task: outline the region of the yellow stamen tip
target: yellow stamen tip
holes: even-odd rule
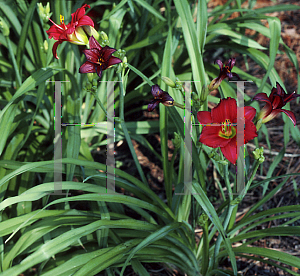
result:
[[[62,15],[60,15],[60,21],[62,25],[64,22],[64,16]]]

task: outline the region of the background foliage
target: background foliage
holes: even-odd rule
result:
[[[65,42],[58,47],[59,60],[54,59],[52,53],[53,40],[49,40],[45,31],[50,27],[38,14],[37,1],[14,1],[0,1],[0,16],[9,28],[9,33],[0,33],[1,107],[0,120],[0,199],[1,220],[0,225],[0,255],[2,275],[18,275],[36,267],[36,274],[47,275],[120,275],[128,264],[139,275],[150,275],[144,267],[144,263],[164,263],[170,268],[191,275],[238,275],[236,257],[255,259],[263,257],[260,261],[278,267],[292,275],[298,275],[292,268],[300,268],[298,257],[282,252],[251,246],[256,241],[267,236],[299,236],[299,204],[261,211],[261,206],[284,186],[290,176],[295,174],[276,176],[282,181],[274,190],[268,187],[277,164],[281,162],[291,137],[300,146],[300,129],[284,117],[284,146],[270,167],[265,180],[252,183],[250,190],[262,185],[264,189],[264,197],[248,210],[240,221],[235,222],[238,204],[230,195],[230,183],[234,183],[234,174],[228,174],[228,166],[212,161],[220,177],[228,180],[220,182],[226,192],[216,210],[207,193],[209,185],[207,171],[211,149],[197,145],[200,129],[195,128],[193,135],[193,189],[198,195],[175,196],[174,192],[182,192],[184,185],[184,144],[182,139],[176,158],[176,170],[168,157],[168,137],[173,137],[175,131],[184,138],[183,109],[159,107],[160,121],[129,121],[133,113],[146,109],[151,96],[149,87],[156,82],[178,102],[184,103],[184,95],[162,83],[160,76],[195,81],[193,89],[197,99],[201,96],[202,87],[218,75],[219,69],[213,63],[218,57],[224,61],[234,55],[242,56],[246,64],[250,61],[261,67],[263,75],[257,78],[239,69],[238,63],[233,70],[243,79],[252,81],[257,87],[257,93],[270,91],[277,81],[285,87],[274,67],[280,44],[298,73],[299,68],[296,56],[281,40],[281,24],[278,18],[265,15],[269,12],[298,9],[300,6],[284,5],[253,9],[255,1],[230,1],[209,10],[206,1],[169,1],[123,0],[117,3],[110,1],[49,1],[54,22],[58,22],[61,13],[69,23],[73,12],[85,3],[90,4],[96,28],[107,33],[110,47],[126,51],[127,62],[105,72],[95,91],[106,108],[106,80],[123,81],[115,85],[115,116],[121,119],[115,123],[115,141],[126,140],[139,174],[136,178],[120,169],[115,169],[117,193],[106,193],[106,163],[94,162],[91,151],[107,144],[106,115],[87,88],[87,76],[77,71],[85,59],[81,47]],[[62,83],[62,123],[78,124],[62,128],[62,148],[63,196],[53,195],[54,107],[54,80],[67,81]],[[162,199],[152,191],[136,155],[131,138],[153,152],[160,161],[164,171],[164,186],[166,197]],[[223,81],[219,90],[221,97],[236,97],[234,84]],[[157,152],[146,138],[150,133],[160,133],[161,151]],[[267,229],[259,229],[259,224],[285,218],[284,224]],[[258,33],[270,39],[269,47],[264,47],[254,39]],[[232,270],[222,270],[218,263],[229,256]],[[203,231],[199,241],[195,242],[194,231],[199,227]],[[208,95],[208,102],[219,102],[219,96]],[[246,171],[251,172],[256,164],[247,163]],[[256,31],[255,35],[248,35],[247,29]],[[207,102],[200,108],[207,111]],[[265,125],[260,131],[268,134]],[[245,100],[250,103],[250,97],[245,94]],[[250,104],[259,110],[257,102]]]

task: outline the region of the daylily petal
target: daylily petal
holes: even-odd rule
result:
[[[212,123],[211,112],[207,111],[200,111],[198,112],[197,113],[197,118],[200,124],[203,125],[210,124]]]
[[[151,87],[151,92],[154,98],[155,97],[161,97],[163,93],[163,90],[156,84]]]
[[[230,139],[226,139],[219,136],[219,132],[221,128],[220,126],[205,126],[202,131],[199,141],[204,144],[208,146],[213,148],[222,147],[226,146],[230,141]]]
[[[85,54],[87,61],[94,63],[98,63],[99,55],[99,51],[96,49],[89,49],[91,50],[86,49],[84,50],[83,51],[84,55]]]
[[[223,122],[227,119],[229,119],[232,123],[237,117],[237,107],[236,100],[232,98],[229,97],[229,98],[221,100],[219,104],[214,108],[212,109],[211,114],[211,115],[213,122],[217,122],[219,123]]]
[[[277,81],[276,84],[276,89],[274,88],[272,88],[276,90],[276,94],[282,97],[286,96],[285,95],[285,93],[283,89]]]
[[[110,60],[109,58],[108,67],[109,67],[115,64],[121,63],[122,61],[122,60],[116,57],[111,56]]]
[[[100,79],[102,75],[102,66],[99,65],[95,65],[96,72],[99,77]]]
[[[230,59],[229,59],[226,65],[227,66],[228,66],[231,71],[234,65],[235,65],[236,59],[234,58]]]
[[[272,102],[270,100],[266,93],[260,93],[256,94],[253,98],[253,100],[264,101],[270,103]]]
[[[79,21],[85,14],[85,9],[86,7],[90,8],[91,7],[87,4],[84,4],[81,8],[77,9],[73,14],[72,12],[72,21]]]
[[[92,19],[89,16],[85,15],[78,21],[78,23],[77,27],[84,26],[86,25],[94,27],[94,23]]]
[[[57,55],[57,49],[58,45],[62,43],[64,41],[58,41],[54,43],[52,50],[53,56],[57,59],[59,59]]]
[[[256,109],[250,106],[245,106],[244,108],[244,112],[245,120],[249,120],[252,121],[256,114]]]
[[[221,150],[225,158],[229,160],[232,164],[236,164],[237,156],[237,147],[235,139],[231,139],[231,140],[227,145],[226,147],[221,147]]]
[[[160,100],[152,100],[148,105],[148,110],[149,112],[153,111],[160,102]]]
[[[100,51],[102,50],[102,47],[101,46],[96,39],[92,36],[89,38],[89,41],[90,49],[96,48],[97,49]]]
[[[87,60],[84,64],[83,63],[79,69],[79,72],[82,73],[92,73],[96,72],[95,68],[95,64],[88,61]]]
[[[216,60],[215,63],[218,64],[219,67],[222,71],[223,66],[223,62],[220,60]]]
[[[174,102],[174,100],[169,94],[165,92],[165,94],[164,92],[161,98],[162,102],[162,103],[167,102]]]
[[[249,143],[247,142],[253,139],[258,136],[256,127],[253,122],[249,120],[245,120],[245,124],[244,137],[244,144]]]
[[[281,109],[281,112],[285,113],[292,121],[294,125],[295,127],[296,125],[296,118],[293,112],[288,110]]]
[[[45,32],[49,35],[48,36],[49,39],[54,38],[56,40],[58,40],[61,34],[64,33],[65,30],[61,27],[58,25],[53,25]]]
[[[236,77],[238,78],[236,79],[240,79],[239,75],[236,73],[231,73],[233,78],[233,76]]]
[[[112,54],[113,53],[117,50],[108,46],[105,46],[102,50],[104,54],[103,53],[103,58],[106,63],[107,63],[110,58]]]

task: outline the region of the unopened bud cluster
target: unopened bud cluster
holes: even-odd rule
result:
[[[260,148],[258,148],[253,151],[254,159],[258,160],[259,163],[263,163],[265,159],[265,157],[263,155],[264,148],[262,147]]]
[[[100,34],[99,38],[99,42],[102,47],[104,47],[108,45],[109,45],[109,40],[107,34],[103,31],[101,31]]]
[[[0,19],[0,29],[2,32],[4,36],[8,37],[10,32],[9,28],[7,24],[1,16]]]
[[[45,7],[41,4],[43,3],[39,3],[37,4],[38,10],[37,8],[38,12],[38,13],[44,24],[47,23],[52,14],[50,11],[50,6],[49,1]]]
[[[174,133],[174,139],[171,140],[173,144],[175,149],[179,149],[181,144],[181,138],[179,134],[175,132]]]

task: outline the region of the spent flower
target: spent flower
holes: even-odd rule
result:
[[[226,78],[230,79],[234,76],[239,77],[236,73],[232,73],[231,70],[232,70],[234,65],[235,65],[236,59],[234,58],[230,58],[224,66],[221,60],[216,60],[215,63],[217,63],[220,69],[220,72],[218,77],[212,80],[208,87],[210,91],[211,91],[218,88],[222,81]]]
[[[171,106],[176,106],[183,109],[185,108],[184,106],[174,101],[174,100],[168,93],[164,91],[156,84],[151,87],[151,92],[154,98],[148,105],[148,112],[153,111],[158,104],[161,103],[166,106],[170,107]]]
[[[276,88],[274,87],[271,91],[270,97],[269,95],[268,97],[266,93],[259,93],[252,99],[255,100],[262,101],[266,102],[265,106],[262,108],[257,117],[258,122],[261,118],[261,123],[265,123],[271,120],[278,114],[281,112],[285,113],[291,120],[293,123],[295,127],[296,123],[296,119],[295,116],[293,112],[288,110],[282,109],[287,103],[294,99],[298,97],[300,97],[300,95],[295,93],[295,92],[288,94],[285,93],[285,92],[278,82],[276,82]]]

